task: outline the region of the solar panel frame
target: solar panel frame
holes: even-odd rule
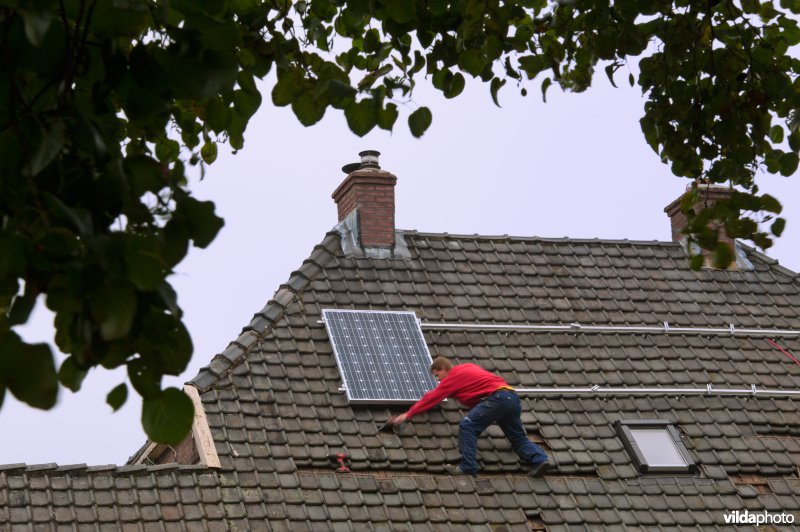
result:
[[[428,391],[436,387],[437,382],[430,372],[432,359],[420,327],[420,323],[414,312],[337,309],[322,309],[323,321],[333,348],[334,355],[349,403],[388,404],[412,404],[418,400]]]

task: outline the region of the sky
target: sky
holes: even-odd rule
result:
[[[394,133],[376,130],[361,139],[350,132],[341,113],[330,109],[320,124],[304,129],[288,108],[274,108],[268,95],[246,131],[244,149],[233,155],[226,146],[202,179],[194,179],[192,189],[197,198],[213,200],[227,224],[206,250],[193,249],[171,279],[196,349],[189,367],[180,377],[165,379],[165,386],[182,386],[234,339],[338,221],[332,193],[345,177],[340,167],[358,160],[360,150],[379,150],[381,168],[397,175],[396,222],[398,229],[467,234],[648,240],[670,240],[670,224],[662,209],[683,192],[689,180],[675,177],[645,142],[639,126],[644,100],[639,89],[621,85],[615,90],[601,73],[587,92],[573,95],[551,86],[545,105],[535,84],[524,99],[508,85],[500,93],[501,109],[493,105],[487,86],[473,82],[460,97],[447,101],[421,81],[411,102],[403,106]],[[125,406],[115,414],[105,402],[106,393],[125,379],[124,371],[92,370],[77,395],[62,388],[57,406],[46,413],[20,404],[7,393],[0,415],[0,463],[122,464],[147,441],[139,420],[141,404],[131,393]],[[759,187],[781,199],[788,222],[783,237],[766,253],[794,271],[800,271],[800,177],[763,176]],[[52,317],[40,303],[27,327],[15,329],[29,341],[50,341],[53,335]],[[431,128],[420,140],[412,137],[404,120],[421,104],[430,107],[434,116]]]

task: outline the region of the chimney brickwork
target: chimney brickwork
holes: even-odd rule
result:
[[[342,169],[348,174],[346,178],[333,193],[332,196],[337,205],[339,222],[343,220],[356,211],[358,227],[359,243],[362,248],[393,248],[395,244],[395,187],[397,178],[393,174],[381,170],[377,163],[378,151],[361,152],[362,162],[346,166]]]

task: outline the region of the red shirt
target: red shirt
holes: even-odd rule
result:
[[[406,412],[408,421],[414,416],[430,409],[446,398],[452,397],[469,408],[473,407],[479,402],[481,397],[488,395],[504,387],[511,389],[502,378],[485,370],[474,364],[468,363],[454,366],[439,383],[436,388],[428,392]]]

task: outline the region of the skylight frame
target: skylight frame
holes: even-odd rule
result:
[[[643,474],[674,473],[695,474],[699,469],[682,440],[681,435],[672,421],[661,419],[652,419],[650,420],[619,420],[615,422],[615,428],[626,450],[633,460],[638,471]],[[657,465],[649,463],[634,432],[638,430],[649,430],[647,429],[662,430],[669,437],[669,441],[674,445],[674,449],[684,463],[683,465]]]

